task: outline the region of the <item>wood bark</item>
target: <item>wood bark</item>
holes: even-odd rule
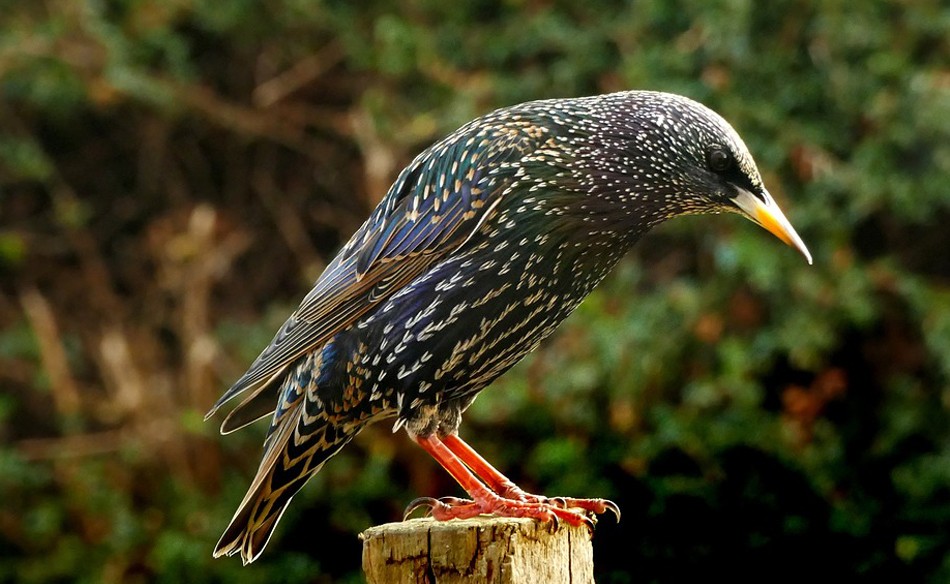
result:
[[[459,584],[464,583],[517,584],[593,584],[593,555],[590,535],[585,527],[559,526],[530,519],[487,517],[439,522],[426,518],[375,526],[360,534],[363,543],[363,569],[368,584]]]

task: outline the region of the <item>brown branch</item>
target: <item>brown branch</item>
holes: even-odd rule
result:
[[[34,288],[19,291],[19,300],[35,334],[39,346],[42,363],[49,377],[51,391],[54,407],[61,417],[71,417],[76,415],[80,408],[80,396],[71,371],[55,316],[50,304],[42,294]]]
[[[76,434],[64,437],[24,439],[17,442],[17,450],[26,460],[52,460],[57,459],[80,458],[111,453],[118,450],[127,443],[127,432],[123,430],[110,430],[96,433]]]
[[[289,69],[270,79],[258,85],[252,93],[252,99],[255,105],[261,108],[268,108],[321,76],[338,63],[346,56],[340,43],[335,41],[327,44],[317,52],[299,61]]]
[[[280,190],[274,182],[272,173],[266,171],[263,165],[258,165],[253,174],[251,184],[253,190],[278,227],[277,231],[296,258],[303,274],[310,278],[315,278],[325,266],[325,262],[315,248],[310,239],[302,215],[289,205],[277,203],[282,200]]]
[[[114,398],[113,403],[121,414],[137,413],[144,400],[146,392],[146,383],[142,373],[133,360],[130,341],[126,332],[122,326],[109,326],[102,331],[99,341],[99,359],[104,381],[111,385]]]

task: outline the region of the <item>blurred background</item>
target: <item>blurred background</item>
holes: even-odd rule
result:
[[[680,218],[653,231],[548,343],[488,389],[468,413],[461,433],[528,491],[608,498],[620,503],[624,521],[601,520],[594,545],[599,583],[674,582],[715,575],[739,582],[816,578],[846,581],[948,582],[950,578],[950,9],[943,1],[653,1],[437,0],[384,1],[0,0],[0,582],[359,582],[360,529],[396,519],[415,496],[458,494],[458,489],[425,453],[388,427],[370,428],[340,454],[297,496],[260,561],[245,569],[237,559],[212,560],[210,552],[246,489],[258,462],[264,425],[222,438],[202,414],[254,359],[338,248],[366,217],[402,167],[427,145],[482,112],[527,100],[645,88],[683,93],[720,111],[744,136],[771,190],[816,256],[812,267],[764,231],[735,216]]]

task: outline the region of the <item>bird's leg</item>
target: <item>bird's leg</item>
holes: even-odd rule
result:
[[[566,508],[579,508],[599,515],[609,510],[614,513],[618,521],[620,517],[619,507],[611,501],[604,499],[580,499],[564,497],[548,497],[527,493],[505,476],[479,454],[456,434],[448,434],[441,439],[442,443],[494,492],[505,499],[535,503],[552,504]]]
[[[521,501],[529,500],[532,496],[538,503],[540,498],[526,493],[494,467],[456,434],[448,434],[442,438],[443,444],[465,464],[479,478],[492,490],[503,498]]]
[[[413,501],[406,510],[405,517],[418,508],[427,506],[432,517],[437,520],[446,520],[456,518],[468,518],[483,514],[487,514],[506,517],[526,517],[540,520],[557,522],[562,520],[572,525],[586,525],[589,529],[593,530],[593,521],[584,513],[566,508],[561,504],[539,498],[520,500],[503,497],[487,487],[436,435],[425,437],[413,436],[414,440],[440,463],[473,499],[465,500],[453,498],[435,499],[426,497]],[[493,469],[495,474],[504,478],[498,471]]]
[[[470,496],[473,500],[462,500],[454,498],[435,499],[426,497],[417,499],[409,505],[405,513],[406,517],[419,507],[428,507],[431,515],[435,520],[462,519],[487,514],[505,517],[526,517],[540,520],[557,522],[562,520],[572,525],[585,525],[593,531],[593,521],[584,514],[573,511],[548,503],[520,501],[503,498],[485,486],[483,482],[471,472],[461,460],[447,448],[436,435],[425,437],[413,436],[414,440],[440,463]]]

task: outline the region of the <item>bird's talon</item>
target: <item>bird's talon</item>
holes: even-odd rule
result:
[[[403,521],[406,521],[412,513],[418,509],[423,507],[427,509],[425,516],[429,516],[431,513],[433,508],[441,504],[439,500],[429,497],[420,497],[410,502],[404,511],[403,517]]]
[[[614,515],[617,523],[619,523],[621,517],[621,513],[620,509],[618,505],[612,501],[608,500],[604,500],[605,510],[612,512]]]
[[[596,524],[596,520],[586,516],[582,516],[583,523],[587,528],[590,536],[593,537],[595,529]]]

